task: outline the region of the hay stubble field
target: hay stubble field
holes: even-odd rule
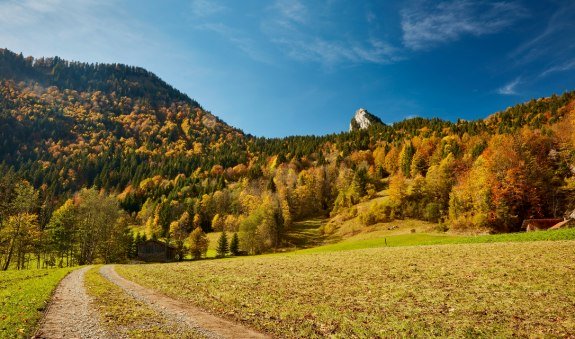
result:
[[[575,247],[573,241],[525,242],[470,244],[456,244],[431,246],[375,248],[347,251],[276,255],[183,263],[116,266],[118,273],[145,286],[159,290],[174,298],[183,300],[257,329],[280,337],[309,337],[332,336],[340,337],[409,336],[567,336],[575,334],[575,283]]]

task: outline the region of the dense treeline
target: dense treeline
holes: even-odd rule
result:
[[[26,181],[13,181],[14,176],[9,174],[2,177],[0,184],[3,204],[0,210],[2,217],[2,226],[0,230],[0,266],[5,271],[12,265],[17,269],[28,268],[33,261],[35,267],[83,265],[99,261],[108,263],[122,261],[134,255],[134,238],[129,229],[125,213],[121,211],[117,199],[93,189],[83,189],[53,212],[48,222],[41,220],[46,207],[41,201],[41,192],[35,189]]]
[[[573,194],[575,92],[530,101],[495,114],[483,120],[450,122],[439,119],[413,118],[391,125],[377,124],[366,130],[322,136],[297,136],[278,139],[255,138],[227,125],[144,69],[120,65],[92,65],[69,62],[59,59],[32,59],[4,50],[0,51],[0,172],[4,179],[0,207],[0,249],[3,263],[15,262],[21,268],[26,253],[53,259],[59,263],[123,260],[134,253],[126,234],[129,226],[142,225],[148,237],[161,238],[176,245],[182,255],[186,243],[204,250],[203,233],[218,230],[239,233],[241,251],[262,253],[283,245],[282,236],[294,221],[317,215],[356,217],[355,203],[372,198],[376,192],[388,187],[390,199],[386,204],[374,204],[359,216],[364,224],[407,217],[426,219],[454,229],[478,229],[498,232],[517,231],[524,218],[557,216],[574,207]],[[99,213],[110,229],[99,223],[87,223],[83,213]],[[34,200],[19,197],[32,189]],[[98,240],[86,248],[85,237]],[[331,233],[336,226],[328,224],[324,231]],[[21,237],[16,229],[31,233]],[[124,240],[111,244],[110,237]],[[24,200],[31,202],[29,206],[18,205]],[[52,231],[68,227],[74,231]],[[201,256],[204,252],[197,250],[193,256]]]

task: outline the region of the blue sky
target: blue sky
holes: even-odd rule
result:
[[[117,62],[145,67],[202,104],[205,108],[232,125],[254,135],[271,137],[308,134],[318,135],[346,130],[354,111],[363,106],[389,123],[413,116],[477,119],[529,99],[575,89],[575,1],[502,1],[435,1],[251,0],[124,1],[84,0],[0,0],[0,44],[14,51],[34,56],[59,56],[67,59],[91,62]]]

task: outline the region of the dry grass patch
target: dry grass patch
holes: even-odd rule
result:
[[[566,336],[575,333],[575,283],[575,241],[542,242],[379,248],[341,252],[294,255],[279,255],[171,264],[118,266],[117,271],[129,279],[234,320],[282,337],[315,337],[333,335],[340,337],[413,336]]]

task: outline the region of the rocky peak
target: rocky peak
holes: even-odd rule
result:
[[[361,129],[365,129],[369,128],[372,124],[383,124],[383,122],[377,117],[370,113],[364,108],[361,108],[356,111],[354,116],[351,121],[349,130],[352,131]]]

